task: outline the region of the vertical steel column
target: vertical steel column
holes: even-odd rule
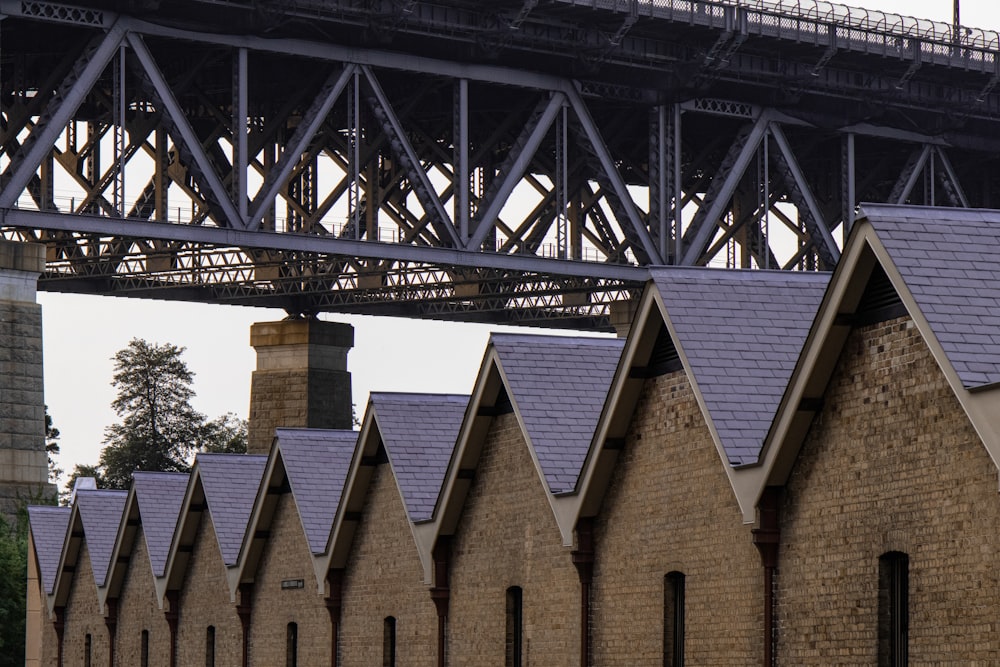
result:
[[[762,156],[763,161],[761,178],[763,193],[763,204],[761,213],[760,224],[761,234],[763,243],[764,269],[770,269],[770,258],[771,254],[769,245],[770,239],[769,235],[770,195],[770,167],[769,144],[770,132],[766,131],[762,143]]]
[[[361,93],[360,71],[354,70],[352,78],[352,85],[348,99],[348,148],[349,190],[348,194],[349,222],[353,238],[361,239],[361,216],[360,159],[360,105]]]
[[[667,152],[673,148],[672,128],[668,124],[667,111],[665,105],[658,105],[654,112],[656,116],[654,141],[655,149],[655,154],[651,156],[651,162],[655,163],[655,171],[650,185],[654,187],[654,191],[650,193],[650,225],[655,224],[658,230],[659,246],[661,255],[665,260],[670,257],[671,250],[669,236],[670,232],[668,220],[668,198],[673,192],[668,195],[668,187],[672,188],[673,184],[670,172],[673,164],[667,160]]]
[[[232,163],[233,167],[232,182],[233,195],[236,199],[238,214],[245,225],[248,218],[247,174],[248,168],[248,53],[246,48],[238,48],[236,54],[233,75],[232,135]]]
[[[460,79],[455,94],[454,162],[455,166],[454,173],[455,205],[454,216],[459,226],[460,237],[463,243],[469,239],[470,195],[469,133],[469,102],[468,79]]]
[[[85,165],[85,177],[91,187],[95,187],[101,171],[100,131],[97,123],[91,120],[87,122],[87,140],[84,148],[86,152]],[[100,206],[95,201],[91,201],[84,212],[88,213],[99,214],[100,210]]]
[[[673,184],[674,234],[674,264],[680,264],[682,256],[682,241],[683,237],[682,224],[683,185],[682,180],[682,149],[681,108],[680,104],[673,104],[673,139],[672,144],[673,174],[674,180]]]
[[[154,195],[154,219],[161,222],[167,221],[169,217],[168,200],[168,143],[169,139],[167,131],[162,124],[155,129]]]
[[[114,65],[114,118],[115,168],[114,191],[114,206],[120,217],[125,217],[125,159],[126,144],[125,113],[126,109],[125,76],[126,67],[125,58],[125,47],[123,43],[119,48],[119,53]]]
[[[845,212],[843,226],[843,239],[846,246],[847,237],[854,225],[855,218],[856,198],[856,169],[855,134],[850,132],[846,138],[845,175]]]
[[[554,185],[555,193],[555,203],[557,207],[556,221],[557,229],[557,257],[561,259],[568,258],[569,245],[568,240],[567,194],[568,188],[568,107],[564,104],[556,120],[556,145]]]

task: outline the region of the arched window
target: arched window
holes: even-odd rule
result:
[[[908,557],[905,553],[893,551],[883,554],[879,559],[878,606],[878,667],[906,667],[908,663]]]
[[[522,605],[522,588],[514,586],[507,589],[506,594],[506,628],[505,667],[522,667],[523,622]]]
[[[664,576],[663,638],[663,661],[664,667],[683,667],[684,661],[684,627],[685,605],[685,577],[683,573],[674,571]]]
[[[149,667],[149,630],[142,630],[141,637],[140,660],[141,667]]]
[[[297,623],[291,622],[287,624],[286,637],[286,667],[297,667]]]
[[[215,656],[216,630],[214,626],[208,626],[206,632],[206,667],[215,667]]]
[[[391,616],[384,618],[383,631],[383,667],[396,667],[396,619]]]

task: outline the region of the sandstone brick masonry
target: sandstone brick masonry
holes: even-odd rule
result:
[[[817,415],[789,479],[782,521],[782,545],[778,570],[779,662],[788,665],[856,665],[877,663],[877,606],[879,557],[887,551],[901,551],[909,554],[909,664],[1000,665],[1000,645],[996,609],[1000,586],[994,555],[1000,550],[1000,504],[997,497],[997,471],[912,321],[904,317],[852,331],[827,390],[823,411]]]
[[[159,609],[144,535],[141,526],[135,533],[135,542],[123,583],[118,604],[118,614],[116,660],[117,664],[140,666],[142,653],[142,631],[148,631],[148,667],[169,667],[170,633],[163,611]]]
[[[383,664],[383,631],[385,617],[396,618],[396,667],[431,667],[436,664],[437,615],[428,588],[423,582],[423,570],[399,492],[389,464],[378,465],[371,479],[361,520],[357,530],[345,574],[340,638],[342,667],[357,667]]]
[[[506,414],[493,419],[454,539],[451,574],[451,600],[449,618],[449,664],[454,666],[503,667],[505,659],[506,590],[513,585],[523,588],[523,667],[577,667],[579,662],[580,626],[580,583],[571,559],[571,548],[565,547],[541,482],[514,414]]]
[[[206,640],[208,627],[212,625],[215,629],[215,667],[239,667],[242,663],[242,628],[235,606],[231,600],[224,567],[210,516],[204,514],[201,519],[179,600],[180,616],[178,626],[178,666],[206,665]]]
[[[664,576],[673,570],[685,574],[685,657],[690,665],[761,665],[762,655],[762,621],[763,579],[760,560],[731,489],[722,463],[685,373],[679,372],[647,380],[595,525],[595,563],[592,608],[593,661],[596,666],[663,666]]]
[[[254,589],[254,610],[251,623],[250,650],[251,660],[254,665],[285,665],[288,623],[295,623],[297,627],[297,657],[299,665],[330,665],[331,623],[323,597],[318,594],[312,560],[292,494],[286,493],[279,498],[270,529],[270,538],[265,546],[256,574]],[[282,588],[282,581],[301,581],[303,588]]]
[[[109,654],[109,640],[104,615],[100,613],[96,588],[86,541],[82,540],[66,605],[64,635],[64,665],[75,666],[91,665],[95,667],[108,664]],[[89,635],[90,661],[86,660]]]
[[[276,427],[296,427],[350,429],[352,425],[352,395],[350,374],[347,370],[347,352],[353,345],[353,328],[347,324],[310,320],[291,320],[254,324],[251,330],[251,344],[257,351],[257,369],[252,373],[248,439],[248,452],[254,454],[268,454]]]

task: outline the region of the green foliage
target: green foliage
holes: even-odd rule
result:
[[[112,384],[118,392],[112,406],[120,418],[119,422],[105,429],[105,444],[97,466],[77,465],[70,477],[67,489],[71,489],[76,477],[97,477],[99,487],[125,489],[130,485],[134,470],[180,472],[189,471],[191,457],[198,451],[227,452],[246,452],[247,423],[234,415],[227,414],[211,421],[191,406],[193,375],[181,358],[184,348],[168,344],[152,344],[140,339],[134,339],[114,356],[115,368]]]
[[[24,665],[26,604],[27,558],[28,539],[27,502],[22,501],[14,522],[0,514],[0,667],[19,667]],[[50,502],[52,500],[40,497],[30,499],[33,504]]]
[[[58,441],[60,437],[60,432],[58,428],[54,427],[53,421],[46,404],[44,413],[45,425],[45,447],[48,459],[48,467],[49,481],[55,483],[64,471],[56,465],[54,457],[60,453],[60,446]]]

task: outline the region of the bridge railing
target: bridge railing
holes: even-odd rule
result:
[[[642,17],[661,18],[705,27],[811,43],[821,47],[853,50],[889,56],[915,57],[917,52],[943,64],[993,72],[1000,55],[1000,35],[997,31],[949,24],[945,22],[815,0],[559,0],[565,3]]]

